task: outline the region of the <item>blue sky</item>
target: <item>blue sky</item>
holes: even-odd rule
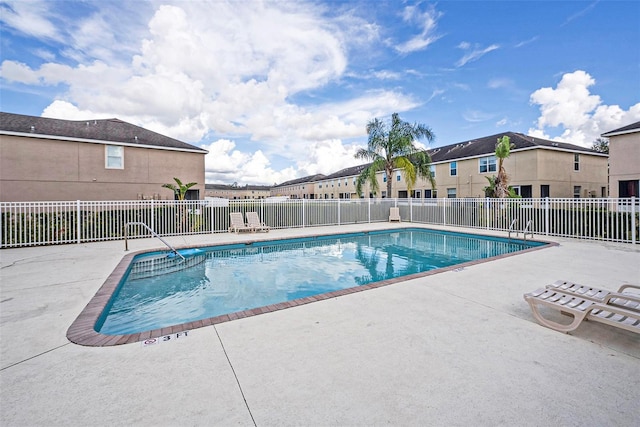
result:
[[[206,176],[207,183],[271,184],[318,173],[328,174],[360,162],[352,157],[358,148],[366,145],[366,122],[398,112],[403,120],[428,124],[437,137],[428,147],[442,146],[511,130],[588,147],[602,133],[640,120],[640,2],[624,1],[300,1],[69,1],[0,1],[1,37],[0,92],[1,111],[74,120],[116,117],[207,149]]]

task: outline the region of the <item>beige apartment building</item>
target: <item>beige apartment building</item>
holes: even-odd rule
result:
[[[504,165],[510,179],[509,183],[520,196],[527,198],[554,197],[559,198],[607,197],[607,155],[584,147],[536,138],[513,132],[507,132],[428,150],[432,159],[431,170],[436,182],[435,190],[427,180],[419,179],[410,194],[401,170],[396,170],[390,178],[383,172],[378,173],[379,194],[372,194],[367,185],[363,190],[363,197],[387,197],[386,190],[387,179],[393,179],[391,198],[428,198],[443,197],[454,198],[485,197],[484,189],[489,183],[487,178],[497,175],[498,160],[494,154],[498,138],[507,135],[514,145],[510,157],[505,160]],[[319,179],[308,177],[307,182],[314,182],[314,191],[306,190],[321,199],[334,199],[357,198],[355,179],[367,165],[360,165],[345,169]]]
[[[610,196],[614,198],[640,197],[640,121],[600,135],[609,138],[609,176]]]
[[[0,116],[0,202],[31,201],[174,199],[172,191],[161,186],[167,183],[175,184],[173,178],[177,177],[184,183],[194,182],[199,183],[188,191],[187,199],[202,199],[205,187],[204,158],[208,151],[116,119],[79,121],[71,121],[14,114],[2,112]]]
[[[269,197],[271,192],[271,187],[267,186],[250,185],[240,186],[232,184],[233,185],[219,184],[205,184],[205,197],[222,198],[231,200],[242,199],[263,199]]]
[[[439,197],[484,197],[484,189],[490,182],[486,179],[497,175],[498,160],[495,156],[495,146],[498,139],[506,135],[514,145],[509,156],[503,163],[509,178],[509,183],[519,195],[525,198],[568,198],[607,197],[607,155],[590,149],[570,144],[546,140],[512,132],[507,132],[430,150],[436,174],[437,190]],[[428,195],[429,189],[423,182],[418,191],[422,188]]]
[[[294,179],[272,187],[270,194],[273,197],[288,197],[291,199],[314,199],[318,198],[317,193],[317,186],[314,184],[325,177],[321,174],[317,174],[301,178]]]

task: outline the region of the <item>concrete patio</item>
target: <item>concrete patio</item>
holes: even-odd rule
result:
[[[640,419],[640,335],[588,321],[568,335],[537,325],[522,294],[560,279],[613,289],[626,282],[640,284],[640,246],[538,237],[542,240],[558,242],[557,246],[306,305],[198,329],[176,339],[148,346],[137,343],[111,347],[84,347],[68,342],[65,332],[125,254],[123,241],[0,250],[1,426],[219,425],[264,426],[303,425],[494,425],[637,426]],[[253,239],[270,239],[415,225],[405,223],[393,226],[385,223],[302,229],[274,230],[267,234],[220,234],[167,238],[172,245],[216,244]],[[129,241],[131,251],[161,247],[156,238]]]

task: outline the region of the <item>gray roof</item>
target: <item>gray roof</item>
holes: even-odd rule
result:
[[[604,132],[601,136],[605,137],[617,135],[621,134],[639,132],[640,130],[640,121],[628,125],[605,133]]]
[[[330,179],[335,179],[344,177],[355,176],[359,175],[363,170],[372,163],[366,163],[368,164],[363,164],[351,167],[346,168],[322,178],[323,180]]]
[[[205,190],[215,190],[213,189],[221,190],[246,190],[265,191],[269,191],[271,188],[271,186],[251,185],[246,185],[242,186],[225,184],[205,184]]]
[[[115,118],[109,119],[73,121],[0,112],[0,131],[22,134],[49,136],[91,141],[95,141],[164,148],[207,153],[207,151],[195,146],[160,134]]]
[[[485,155],[492,155],[495,151],[497,140],[503,136],[508,136],[510,140],[515,146],[512,151],[535,148],[540,148],[557,149],[565,151],[582,152],[582,153],[606,156],[606,154],[600,153],[592,149],[579,146],[572,144],[547,140],[518,133],[512,132],[505,132],[489,136],[470,140],[428,150],[434,163],[449,161]]]
[[[318,181],[324,179],[326,175],[320,174],[315,174],[317,175],[312,175],[303,177],[281,183],[272,187],[275,188],[285,186],[301,184]]]

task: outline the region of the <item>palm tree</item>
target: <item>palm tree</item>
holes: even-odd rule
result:
[[[183,184],[181,180],[175,177],[173,178],[177,185],[171,184],[163,184],[162,187],[167,188],[173,191],[178,200],[184,200],[186,194],[189,189],[198,183],[192,182],[187,184]]]
[[[507,182],[509,178],[503,164],[505,159],[510,156],[510,150],[516,146],[510,142],[510,138],[506,135],[499,139],[496,145],[495,154],[498,159],[498,175],[495,180],[494,192],[496,198],[502,198],[509,197],[511,192]]]
[[[408,193],[412,190],[418,176],[430,181],[433,189],[435,184],[430,168],[431,158],[427,152],[419,149],[414,145],[414,141],[421,138],[426,138],[429,142],[434,139],[434,135],[430,128],[423,124],[411,124],[400,119],[398,113],[393,113],[389,124],[375,118],[367,124],[368,142],[367,148],[362,148],[355,154],[355,158],[367,160],[371,162],[359,175],[356,182],[356,192],[362,198],[362,188],[369,181],[373,194],[377,193],[379,188],[375,172],[385,171],[387,179],[387,196],[391,198],[392,184],[392,174],[395,169],[401,169],[407,185]]]

